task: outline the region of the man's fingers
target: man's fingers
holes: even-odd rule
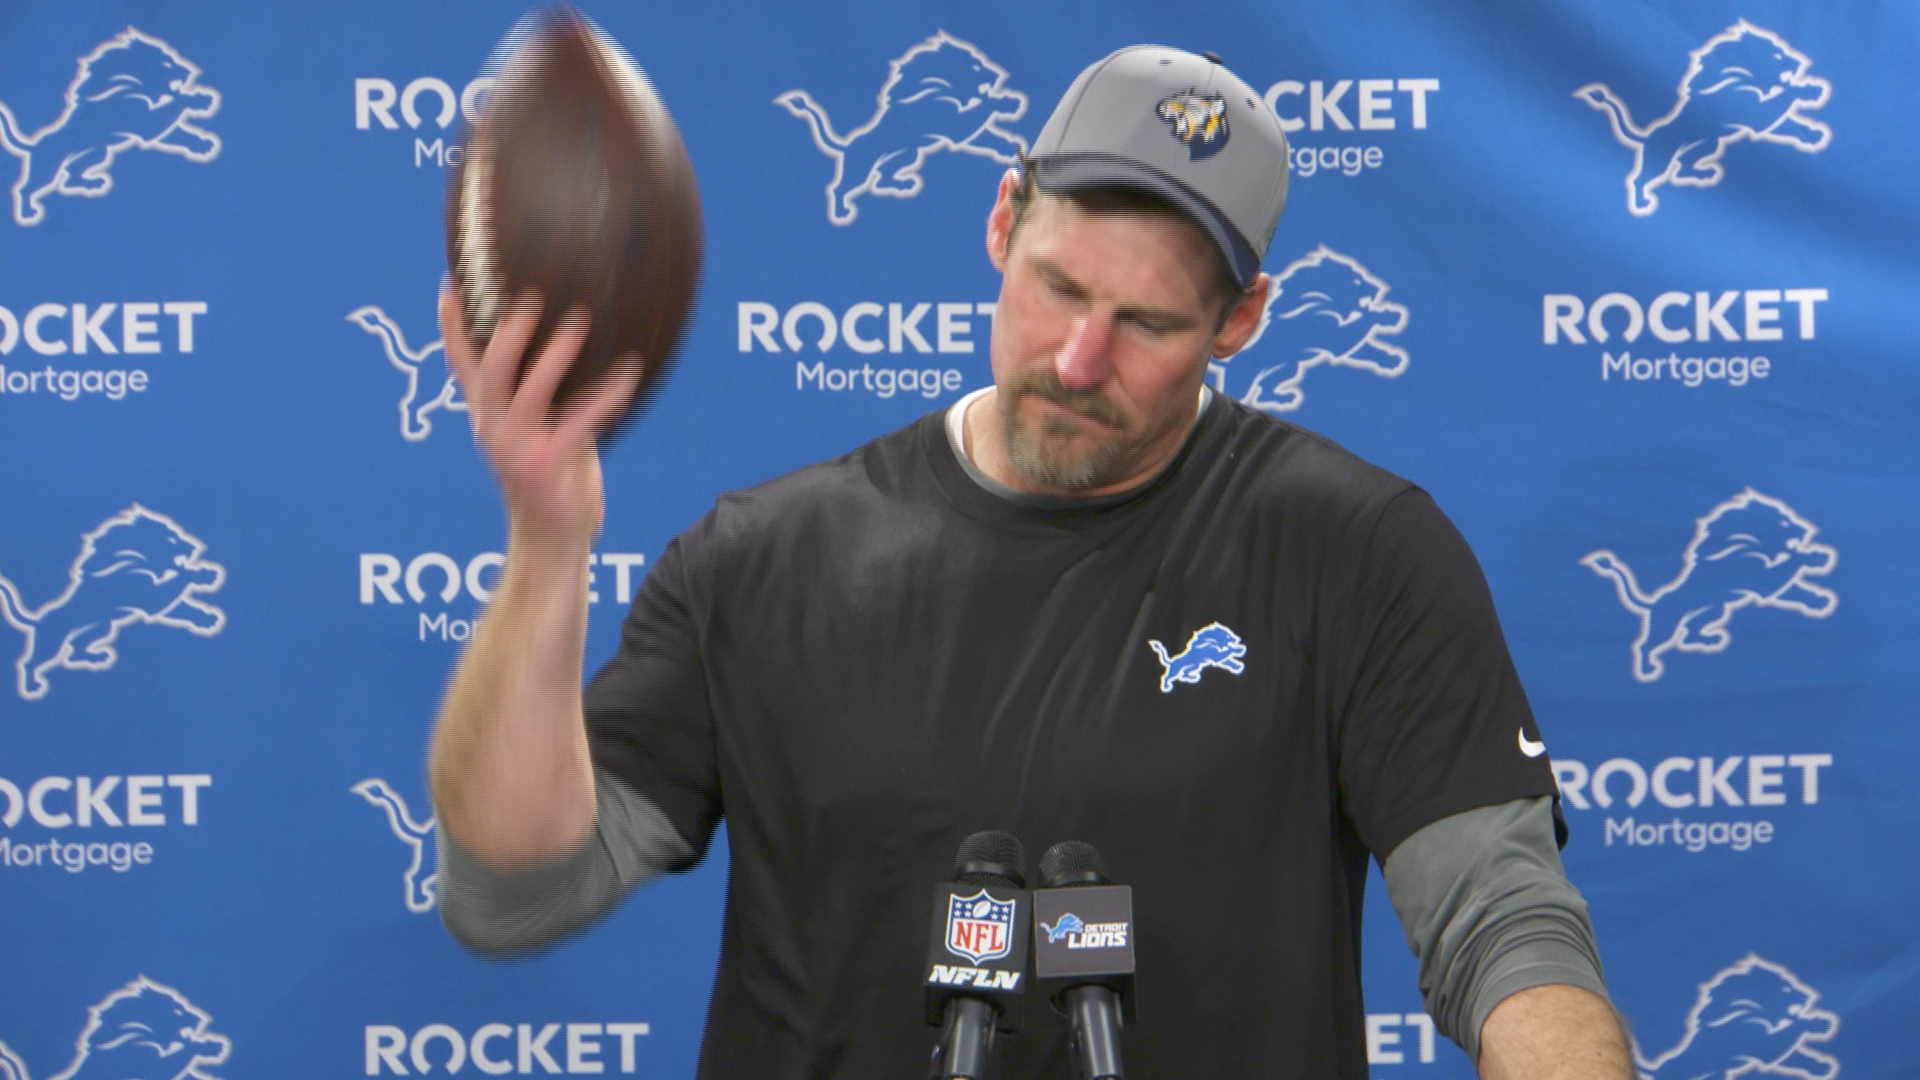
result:
[[[458,297],[450,287],[443,287],[440,293],[439,311],[444,356],[468,404],[468,423],[477,442],[480,438],[484,409],[478,359],[474,355],[471,342],[466,335]]]
[[[464,393],[471,400],[474,395],[472,350],[464,332],[458,300],[451,288],[442,288],[439,298],[439,316],[445,356]]]
[[[564,315],[538,357],[522,380],[508,409],[509,417],[519,423],[537,425],[545,422],[548,417],[556,390],[580,352],[588,334],[588,319],[584,310],[575,308]]]
[[[645,374],[644,362],[636,357],[624,357],[612,366],[590,394],[567,406],[558,437],[565,442],[590,443],[628,408]]]
[[[492,411],[512,402],[515,396],[514,385],[527,348],[540,319],[542,304],[538,293],[529,292],[520,297],[505,316],[500,319],[480,363],[480,376],[487,410]]]

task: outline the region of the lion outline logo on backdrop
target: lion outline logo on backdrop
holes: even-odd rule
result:
[[[136,503],[84,535],[81,550],[70,568],[67,589],[35,610],[27,610],[12,581],[0,575],[0,617],[26,636],[25,646],[16,661],[17,693],[26,700],[43,699],[51,689],[47,677],[50,670],[105,671],[119,659],[115,646],[123,628],[139,623],[182,629],[202,638],[219,634],[226,623],[225,612],[202,598],[221,589],[227,575],[223,566],[203,559],[207,545],[167,516]]]
[[[87,1022],[75,1041],[76,1054],[69,1066],[48,1080],[220,1080],[202,1067],[225,1063],[231,1049],[231,1039],[208,1030],[213,1018],[176,990],[141,975],[88,1009]],[[32,1080],[26,1065],[4,1042],[0,1042],[0,1080]]]
[[[1643,1080],[1728,1080],[1752,1074],[1814,1080],[1831,1080],[1840,1073],[1838,1059],[1808,1044],[1829,1042],[1839,1031],[1840,1017],[1829,1011],[1813,1008],[1820,995],[1788,969],[1750,953],[1700,986],[1696,1001],[1688,1014],[1680,1042],[1655,1058],[1645,1058],[1635,1044],[1636,1065]]]
[[[1730,146],[1742,141],[1773,143],[1808,153],[1822,152],[1831,142],[1832,129],[1804,113],[1824,106],[1830,97],[1831,82],[1807,73],[1813,61],[1779,35],[1742,19],[1689,54],[1689,64],[1679,83],[1676,102],[1666,114],[1642,127],[1636,126],[1625,103],[1604,83],[1591,83],[1576,90],[1572,96],[1605,113],[1616,140],[1634,151],[1634,163],[1625,181],[1628,209],[1634,216],[1649,217],[1660,205],[1654,190],[1663,185],[1702,188],[1716,186],[1724,176],[1723,157]]]
[[[1259,327],[1238,353],[1209,364],[1209,373],[1218,391],[1228,394],[1229,365],[1239,362],[1243,368],[1262,365],[1237,396],[1244,403],[1276,416],[1298,410],[1306,399],[1303,384],[1311,369],[1323,365],[1353,368],[1391,379],[1404,373],[1411,359],[1407,350],[1386,339],[1405,331],[1410,315],[1405,305],[1386,299],[1391,287],[1356,260],[1323,244],[1274,275]],[[1268,341],[1267,354],[1279,353],[1278,361],[1269,357],[1247,358],[1253,347]]]
[[[1246,669],[1242,660],[1248,648],[1236,633],[1217,620],[1191,634],[1185,647],[1177,654],[1170,655],[1160,640],[1149,640],[1148,644],[1163,667],[1160,688],[1163,693],[1171,693],[1176,684],[1197,684],[1207,668],[1218,668],[1234,675],[1241,674]]]
[[[411,851],[411,860],[403,875],[405,905],[409,911],[417,914],[434,911],[438,898],[438,881],[436,816],[430,816],[423,822],[414,817],[405,799],[382,778],[364,779],[350,790],[384,811],[391,831]]]
[[[14,221],[23,226],[36,226],[45,219],[48,194],[99,198],[113,190],[113,162],[129,149],[160,151],[203,164],[219,156],[220,138],[194,123],[212,117],[222,104],[219,92],[198,82],[203,71],[165,42],[130,26],[78,60],[78,71],[64,94],[65,107],[57,118],[29,136],[22,131],[12,111],[0,102],[0,146],[21,161],[19,176],[12,188]]]
[[[787,90],[773,101],[807,123],[816,147],[835,163],[826,191],[828,219],[835,225],[848,226],[859,216],[855,200],[866,194],[892,198],[913,198],[924,188],[923,165],[935,152],[956,151],[984,157],[1013,166],[1029,146],[1023,136],[1002,126],[1025,115],[1028,96],[1005,86],[1009,73],[974,45],[940,30],[890,62],[888,75],[877,95],[878,110],[862,125],[842,135],[835,131],[827,111],[804,89]]]
[[[1839,603],[1835,591],[1807,579],[1830,574],[1839,561],[1836,548],[1813,540],[1819,529],[1782,501],[1748,488],[1698,519],[1694,535],[1684,551],[1680,575],[1649,593],[1642,590],[1632,569],[1611,550],[1593,551],[1579,562],[1614,583],[1621,605],[1640,618],[1641,628],[1631,647],[1634,677],[1645,684],[1657,681],[1666,671],[1662,655],[1672,650],[1713,655],[1725,651],[1731,643],[1729,624],[1735,612],[1750,606],[1783,609],[1821,620],[1831,615]]]
[[[444,352],[444,339],[437,339],[417,349],[410,348],[398,323],[376,305],[365,305],[348,314],[346,319],[380,340],[388,362],[405,377],[405,388],[399,400],[400,430],[403,439],[412,442],[424,441],[432,433],[432,423],[427,414],[435,411],[466,412],[468,407],[452,369],[441,360],[445,378],[432,397],[424,402],[419,401],[423,368],[435,354]]]

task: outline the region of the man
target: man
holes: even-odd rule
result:
[[[1004,276],[991,345],[994,387],[840,458],[725,498],[657,560],[629,615],[619,651],[583,696],[578,685],[587,604],[580,566],[601,520],[601,484],[591,437],[633,390],[627,375],[558,424],[544,420],[553,388],[582,339],[579,326],[557,336],[516,392],[511,386],[534,316],[507,318],[481,358],[449,333],[448,350],[510,510],[504,578],[448,693],[431,760],[444,852],[443,915],[459,938],[488,952],[534,947],[587,923],[640,881],[696,863],[724,814],[732,859],[722,953],[701,1062],[701,1076],[905,1076],[923,1068],[932,1039],[918,1007],[927,892],[967,833],[1000,827],[1040,847],[1069,837],[1094,843],[1136,895],[1141,1021],[1125,1034],[1128,1065],[1139,1076],[1366,1077],[1357,938],[1367,855],[1381,859],[1438,1027],[1469,1050],[1485,1077],[1629,1077],[1626,1050],[1605,994],[1584,906],[1559,869],[1552,780],[1477,564],[1426,494],[1319,439],[1208,392],[1205,368],[1253,336],[1270,286],[1259,267],[1285,198],[1285,138],[1260,97],[1213,59],[1147,47],[1119,51],[1081,75],[1047,124],[1024,171],[1004,177],[986,229],[989,257]],[[997,1051],[996,1077],[1064,1076],[1065,1023],[1042,1005]]]

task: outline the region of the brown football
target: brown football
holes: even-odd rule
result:
[[[659,388],[686,330],[702,263],[702,215],[696,181],[677,127],[642,71],[616,43],[575,10],[562,6],[540,11],[508,37],[494,66],[495,81],[450,178],[446,215],[448,256],[465,332],[482,349],[514,299],[530,289],[544,297],[543,314],[522,366],[523,376],[566,311],[578,307],[591,314],[589,338],[555,393],[555,409],[588,392],[617,361],[638,356],[645,366],[642,384],[627,412],[601,438],[610,437]]]

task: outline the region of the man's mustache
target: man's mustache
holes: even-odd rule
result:
[[[1012,398],[1030,394],[1063,407],[1076,414],[1114,428],[1125,428],[1125,417],[1115,405],[1096,391],[1071,389],[1064,386],[1053,372],[1041,371],[1020,374],[1009,380],[1004,390]]]

